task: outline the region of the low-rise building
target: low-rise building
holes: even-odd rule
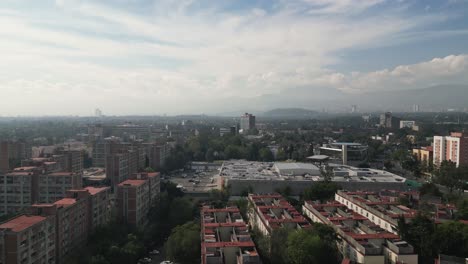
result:
[[[234,207],[230,207],[221,209],[213,209],[205,206],[201,211],[201,264],[257,264],[261,263],[259,255],[248,231],[248,226],[243,220],[238,208]]]
[[[263,195],[249,194],[248,198],[249,204],[248,214],[249,220],[249,224],[252,228],[256,228],[264,235],[270,235],[273,230],[281,227],[297,229],[307,228],[310,227],[310,223],[289,203],[279,194],[269,194]]]
[[[401,263],[414,264],[418,264],[418,255],[414,253],[414,248],[406,242],[401,240],[398,235],[387,231],[383,229],[368,218],[350,209],[345,205],[336,201],[323,204],[306,201],[303,206],[303,213],[309,217],[313,222],[325,224],[332,227],[338,235],[339,239],[337,243],[339,251],[342,253],[343,257],[356,263],[395,264]]]
[[[338,191],[335,195],[335,201],[336,201],[344,205],[349,209],[369,219],[369,220],[383,229],[394,234],[398,234],[398,219],[401,215],[408,221],[417,215],[417,210],[414,210],[400,204],[397,200],[400,196],[400,192],[394,193],[395,195],[382,195],[378,192],[368,192],[358,191],[354,192],[346,191]],[[416,191],[413,195],[417,195]],[[413,193],[409,193],[410,197]]]
[[[230,160],[224,162],[220,170],[219,175],[223,180],[225,188],[229,188],[231,195],[236,196],[246,192],[262,194],[274,193],[277,189],[289,188],[291,195],[300,195],[305,189],[309,188],[313,185],[324,180],[319,168],[311,164],[303,163],[288,163],[283,167],[283,163],[261,162],[238,160]],[[384,189],[406,190],[410,188],[406,183],[406,178],[397,175],[386,171],[368,168],[360,168],[349,166],[329,163],[332,173],[330,180],[336,183],[346,190],[363,190],[376,191]]]
[[[37,216],[21,215],[0,224],[0,263],[5,264],[25,264],[46,263],[50,264],[59,263],[56,259],[56,220],[54,216]]]
[[[433,161],[433,148],[432,146],[428,146],[426,147],[416,148],[412,150],[413,154],[420,163],[426,165],[424,166],[429,166]]]

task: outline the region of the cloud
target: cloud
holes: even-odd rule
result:
[[[397,69],[376,72],[351,74],[333,70],[332,66],[340,63],[341,57],[337,54],[354,49],[373,48],[406,39],[415,32],[419,32],[417,39],[428,37],[419,28],[438,23],[446,18],[447,14],[427,15],[409,15],[397,8],[371,12],[364,16],[365,11],[383,4],[386,1],[316,0],[279,1],[268,7],[253,5],[231,10],[221,1],[207,3],[191,1],[124,1],[56,0],[55,6],[43,7],[42,12],[31,12],[26,8],[0,8],[0,57],[0,89],[10,104],[0,105],[0,111],[7,113],[36,113],[39,105],[44,112],[64,111],[68,113],[85,114],[97,107],[116,114],[135,113],[181,113],[191,111],[214,111],[216,101],[232,97],[249,98],[266,94],[277,94],[296,87],[327,88],[353,92],[389,88],[396,84],[412,87],[443,80],[465,65],[461,62],[447,63],[428,62],[437,71],[448,71],[447,75],[422,74],[431,71],[431,67],[417,64]],[[14,108],[15,103],[25,101],[31,102],[21,109]],[[456,60],[457,56],[440,60]],[[435,36],[439,31],[430,31]]]
[[[425,88],[434,85],[452,83],[468,83],[468,55],[463,54],[461,55],[451,55],[441,58],[434,58],[432,60],[410,65],[401,65],[394,68],[365,73],[356,72],[341,79],[341,83],[336,86],[341,90],[351,92],[363,92],[389,90],[400,90],[416,88]]]

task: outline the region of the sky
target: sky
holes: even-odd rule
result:
[[[118,0],[0,0],[0,116],[35,115],[93,115],[95,107],[110,115],[211,114],[256,109],[257,98],[291,96],[298,90],[317,97],[422,88],[443,84],[467,84],[468,77],[468,0],[435,1],[383,0]],[[275,103],[262,108],[276,108],[286,106]]]

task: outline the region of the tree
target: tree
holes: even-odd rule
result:
[[[267,161],[267,162],[275,160],[273,154],[270,149],[265,147],[266,148],[261,148],[259,152],[259,157],[261,161]]]
[[[90,264],[110,264],[110,262],[106,260],[104,256],[100,255],[95,255],[97,256],[92,256],[90,262]]]
[[[442,197],[442,194],[437,186],[433,183],[424,183],[419,189],[421,197],[423,195],[431,195],[435,196]]]
[[[333,182],[316,182],[312,184],[312,186],[304,190],[303,195],[303,199],[306,200],[313,200],[311,201],[320,200],[321,202],[332,199],[337,191],[342,188],[339,185]]]
[[[195,211],[195,207],[193,203],[187,198],[183,197],[184,198],[175,198],[170,204],[170,211],[168,216],[168,220],[173,226],[182,224],[193,219],[193,218]]]
[[[461,199],[458,204],[457,207],[458,210],[456,214],[456,218],[460,220],[468,220],[468,199]]]
[[[205,158],[206,161],[211,162],[215,159],[214,153],[214,149],[210,148],[209,148],[206,153]]]
[[[442,254],[458,256],[459,257],[464,257],[468,256],[468,225],[458,222],[450,221],[438,225],[434,234],[434,241],[437,245],[437,250],[439,254],[442,253]]]
[[[457,168],[455,163],[450,161],[445,160],[441,163],[440,167],[436,173],[436,182],[447,187],[448,188],[450,193],[452,193],[454,189],[461,188],[462,184],[463,184],[462,180],[464,176],[462,174],[464,169]]]
[[[402,217],[398,222],[399,224],[398,228],[400,236],[410,244],[414,246],[416,253],[418,253],[420,259],[420,263],[429,263],[433,260],[437,253],[437,244],[434,240],[433,234],[436,229],[435,223],[427,216],[422,214],[418,214],[410,223],[406,223]]]
[[[285,228],[279,228],[273,230],[270,237],[270,260],[272,264],[280,264],[287,263],[287,248],[284,246],[287,242],[288,236],[291,231],[291,229]]]
[[[281,161],[285,160],[287,159],[287,155],[285,151],[284,152],[283,148],[279,148],[277,153],[276,160]]]
[[[199,223],[193,222],[189,222],[185,224],[174,228],[165,245],[165,250],[167,258],[172,261],[183,264],[194,264],[200,262],[200,232]]]
[[[339,255],[336,246],[336,240],[332,239],[324,239],[315,231],[313,229],[307,230],[301,229],[303,230],[295,230],[289,234],[287,242],[287,255],[288,263],[297,264],[310,264],[333,263],[339,263]],[[329,236],[328,232],[325,233]]]

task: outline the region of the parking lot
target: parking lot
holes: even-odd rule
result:
[[[218,175],[219,171],[209,171],[205,172],[179,172],[171,175],[167,179],[178,185],[183,191],[188,192],[208,192],[214,189],[221,189],[221,181]]]

